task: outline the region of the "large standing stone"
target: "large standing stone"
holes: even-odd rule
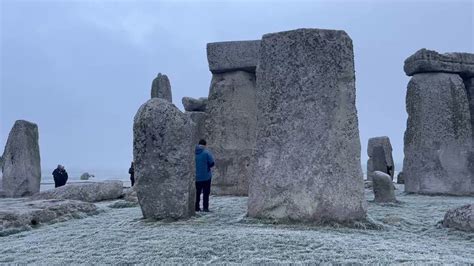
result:
[[[207,43],[207,55],[210,71],[215,74],[241,70],[251,72],[255,72],[258,60],[258,56],[260,45],[260,40],[254,40],[250,41],[237,41],[225,42]]]
[[[472,151],[471,134],[472,134],[468,101],[463,82],[460,76],[456,74],[437,73],[414,74],[408,85],[406,100],[406,105],[408,116],[407,127],[404,139],[404,150],[405,156],[403,170],[405,177],[405,191],[414,193],[433,194],[442,194],[465,195],[474,194],[474,178],[472,170],[474,159]]]
[[[166,100],[170,102],[172,102],[172,95],[170,82],[167,76],[163,74],[159,73],[158,73],[157,77],[153,80],[152,85],[151,94],[151,98],[161,98]]]
[[[189,116],[192,121],[194,122],[195,126],[193,141],[193,143],[197,144],[198,143],[200,139],[205,139],[206,137],[206,120],[208,116],[206,112],[202,112],[186,111],[185,114]]]
[[[254,160],[253,155],[256,143],[256,116],[255,75],[244,71],[236,71],[220,74],[214,74],[212,79],[208,101],[208,118],[206,121],[206,130],[209,149],[213,152],[216,164],[213,170],[213,183],[212,192],[219,195],[248,195],[248,181],[249,177],[252,173]]]
[[[257,74],[257,127],[258,131],[256,157],[257,164],[255,173],[251,179],[248,204],[250,217],[303,221],[348,221],[366,218],[366,205],[364,197],[364,187],[360,161],[360,144],[357,114],[355,103],[355,81],[352,40],[344,31],[311,29],[300,29],[291,31],[263,35]]]
[[[393,181],[394,170],[395,171],[393,159],[392,154],[392,148],[390,140],[387,136],[380,137],[370,138],[368,142],[367,152],[369,157],[367,164],[367,174],[368,180],[372,180],[374,170],[375,171],[380,171],[389,174]]]
[[[392,182],[392,177],[389,175],[383,172],[379,171],[375,171],[374,173],[373,171],[373,181],[374,201],[379,203],[396,202],[397,202],[395,195],[394,188],[394,186]]]
[[[468,53],[450,53],[440,54],[435,51],[425,49],[421,49],[414,54],[406,59],[404,65],[404,70],[407,75],[411,76],[418,73],[436,72],[453,73],[457,73],[464,77],[469,76],[474,76],[474,54]]]
[[[405,184],[405,177],[403,171],[402,171],[398,173],[397,178],[397,184]]]
[[[152,98],[140,107],[134,119],[134,161],[136,182],[135,188],[144,218],[159,219],[174,219],[187,218],[194,214],[194,147],[192,138],[194,127],[190,118],[179,110],[171,103],[163,99]]]
[[[39,137],[37,124],[18,119],[15,123],[9,135],[3,155],[3,172],[2,187],[4,195],[8,197],[22,197],[31,195],[39,192],[41,177],[40,154],[38,140]]]

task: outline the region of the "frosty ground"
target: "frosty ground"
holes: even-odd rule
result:
[[[357,229],[329,226],[317,227],[305,225],[277,225],[257,222],[246,218],[247,197],[211,197],[212,212],[207,214],[200,213],[190,220],[171,223],[161,222],[152,222],[143,220],[139,207],[117,209],[108,207],[112,202],[99,203],[102,213],[82,219],[75,219],[51,225],[44,225],[32,230],[0,238],[0,263],[138,263],[238,263],[333,262],[356,263],[385,262],[406,263],[474,263],[474,234],[443,228],[437,223],[442,220],[445,212],[450,208],[473,202],[473,197],[451,197],[408,195],[403,194],[403,186],[398,186],[397,194],[400,204],[380,205],[370,202],[374,197],[370,190],[366,190],[369,218],[384,228],[379,230],[367,229]]]

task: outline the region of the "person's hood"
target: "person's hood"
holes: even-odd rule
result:
[[[204,151],[204,147],[200,145],[196,145],[195,150],[195,154],[197,155],[203,152]]]

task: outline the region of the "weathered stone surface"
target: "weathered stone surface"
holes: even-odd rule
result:
[[[474,232],[474,204],[469,204],[461,207],[449,210],[445,215],[443,222],[443,225],[446,227],[453,228],[469,232]]]
[[[39,192],[41,177],[40,154],[38,140],[39,137],[37,124],[18,119],[15,123],[9,135],[3,155],[3,169],[2,188],[6,197],[22,197],[32,195]]]
[[[23,197],[22,199],[4,199],[0,200],[0,237],[31,229],[44,224],[50,224],[76,218],[80,218],[96,214],[99,212],[95,204],[71,200],[38,200],[32,201]]]
[[[159,73],[158,73],[157,77],[153,80],[152,85],[151,94],[151,98],[161,98],[166,100],[170,102],[172,102],[172,95],[170,82],[167,76],[163,74]]]
[[[207,55],[210,71],[215,74],[226,72],[241,70],[251,72],[255,72],[258,61],[258,57],[260,45],[260,40],[254,40],[250,41],[237,41],[223,42],[207,43]]]
[[[208,118],[206,121],[206,128],[208,147],[213,152],[216,164],[213,170],[213,181],[212,193],[219,195],[248,195],[248,180],[252,172],[254,161],[252,156],[254,152],[256,143],[256,111],[257,113],[255,90],[255,75],[244,71],[236,71],[220,74],[214,74],[212,80],[209,93],[208,112]]]
[[[124,190],[124,200],[130,202],[134,202],[138,204],[138,199],[136,191],[133,186]]]
[[[450,53],[440,54],[435,51],[425,49],[421,49],[409,57],[405,60],[404,69],[405,73],[409,76],[419,73],[435,72],[456,73],[464,77],[474,77],[474,54],[468,53]]]
[[[373,171],[373,181],[374,201],[380,203],[393,202],[397,202],[394,191],[394,185],[393,185],[391,176],[383,172],[379,171],[375,171],[374,173]]]
[[[124,193],[123,199],[118,200],[107,206],[110,208],[127,208],[139,206],[137,195],[136,191],[135,191],[134,187],[130,187],[123,190],[123,195]]]
[[[87,172],[83,173],[80,177],[80,180],[89,180],[89,179],[94,177],[94,175],[90,174]]]
[[[467,93],[469,103],[469,107],[471,116],[471,129],[474,129],[474,77],[470,77],[472,78],[467,78],[463,79],[464,83]],[[474,137],[474,131],[473,133],[473,139]]]
[[[173,104],[158,98],[153,98],[140,107],[134,119],[134,160],[136,184],[134,188],[137,193],[139,203],[144,217],[152,219],[174,219],[187,218],[194,214],[194,197],[195,193],[194,182],[194,146],[193,141],[194,127],[190,118],[176,108]]]
[[[77,184],[69,184],[53,189],[41,192],[31,197],[34,199],[63,199],[78,200],[88,202],[97,202],[107,200],[111,200],[123,197],[123,181],[106,181],[102,182],[96,182]]]
[[[206,110],[207,105],[208,101],[207,97],[201,97],[198,99],[193,98],[189,97],[183,97],[182,99],[182,103],[184,107],[185,111],[201,112],[205,112]]]
[[[329,221],[343,222],[366,218],[366,202],[364,198],[364,186],[360,161],[360,144],[357,114],[355,104],[355,81],[352,40],[344,31],[311,29],[301,29],[290,31],[263,35],[257,74],[257,127],[258,131],[256,157],[257,164],[255,173],[251,179],[248,204],[250,217],[314,222]]]
[[[195,126],[193,141],[194,145],[198,143],[200,139],[204,139],[207,137],[206,130],[206,120],[208,116],[206,112],[190,112],[188,111],[184,113],[189,116],[192,121],[194,122]]]
[[[405,184],[405,177],[403,171],[401,172],[399,172],[397,176],[397,184]]]
[[[372,180],[372,173],[375,171],[381,171],[386,173],[390,175],[392,180],[394,174],[395,168],[392,155],[392,148],[390,140],[387,136],[378,137],[370,138],[368,142],[367,151],[369,158],[367,164],[367,176],[368,180]]]
[[[443,73],[414,74],[408,85],[406,100],[408,118],[404,141],[404,150],[405,156],[403,170],[405,177],[405,191],[414,193],[433,194],[474,195],[474,177],[472,171],[473,158],[471,139],[472,131],[467,97],[463,82],[459,75]]]

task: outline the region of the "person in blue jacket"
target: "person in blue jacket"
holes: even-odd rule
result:
[[[203,212],[209,212],[209,199],[211,184],[212,174],[211,169],[214,165],[214,159],[210,151],[206,149],[206,141],[203,139],[201,139],[195,149],[195,153],[196,181],[196,194],[195,211],[201,211],[200,206],[200,196],[203,191]]]

